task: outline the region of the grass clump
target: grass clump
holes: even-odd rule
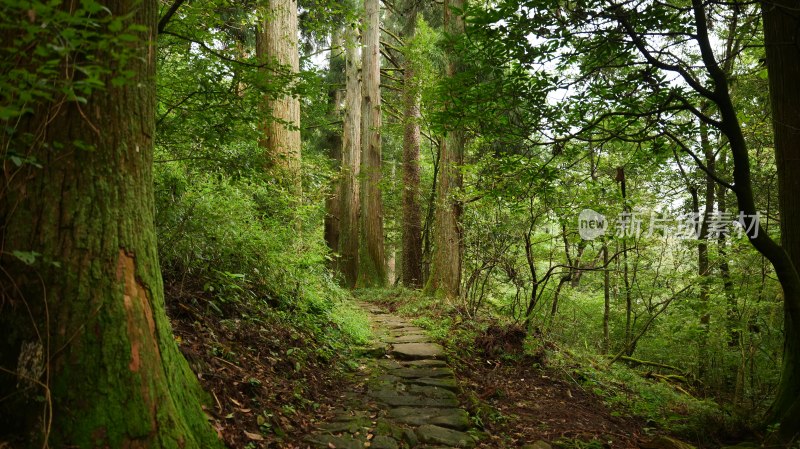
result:
[[[371,340],[373,335],[368,317],[365,311],[351,302],[343,300],[340,300],[335,302],[330,314],[331,321],[336,324],[342,333],[347,336],[355,345],[367,345]]]

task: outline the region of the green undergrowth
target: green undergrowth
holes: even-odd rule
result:
[[[723,409],[714,401],[693,396],[691,387],[647,378],[650,371],[634,369],[622,363],[609,364],[607,356],[594,352],[585,346],[573,347],[556,339],[556,334],[538,331],[528,333],[519,353],[498,353],[495,357],[507,363],[531,363],[543,369],[557,373],[566,381],[594,395],[607,405],[612,415],[632,418],[642,422],[644,433],[666,432],[696,443],[712,444],[725,436],[745,433],[742,419]],[[454,301],[428,296],[404,288],[360,290],[356,294],[360,300],[379,302],[399,314],[413,318],[413,322],[426,330],[451,350],[453,362],[481,355],[484,348],[478,347],[490,333],[489,328],[509,328],[515,325],[511,320],[499,315],[471,317]]]
[[[712,444],[725,435],[729,435],[742,428],[742,424],[713,401],[693,396],[686,391],[686,386],[674,385],[661,381],[647,379],[648,372],[639,371],[621,363],[609,365],[607,357],[573,348],[560,348],[551,352],[547,359],[547,367],[562,372],[564,376],[584,390],[598,396],[612,411],[612,415],[633,417],[644,421],[644,433],[665,431],[690,441],[702,444]]]
[[[317,228],[323,213],[316,198],[309,194],[301,204],[293,200],[291,189],[269,178],[256,181],[192,172],[178,163],[156,166],[156,217],[161,265],[170,305],[190,304],[203,314],[219,318],[232,317],[257,320],[262,314],[283,312],[292,325],[305,327],[321,336],[334,330],[335,340],[344,344],[361,343],[368,339],[366,317],[350,304],[348,292],[338,286],[327,267],[330,256]]]

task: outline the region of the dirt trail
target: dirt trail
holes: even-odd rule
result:
[[[456,392],[457,386],[453,372],[446,362],[443,347],[431,342],[422,329],[411,324],[408,320],[389,313],[374,304],[361,304],[369,314],[377,340],[374,347],[366,351],[359,361],[362,380],[346,393],[345,407],[337,412],[332,420],[319,426],[317,431],[306,437],[306,441],[312,448],[343,449],[456,448],[473,448],[476,444],[475,432],[469,432],[471,425],[469,416],[459,403]]]

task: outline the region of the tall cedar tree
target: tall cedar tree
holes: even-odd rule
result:
[[[435,222],[435,246],[432,269],[426,290],[430,292],[440,292],[446,296],[457,297],[460,291],[463,245],[461,224],[462,204],[458,197],[462,184],[461,166],[463,165],[465,138],[463,130],[455,129],[449,131],[440,149],[439,173]],[[465,0],[444,0],[444,19],[445,29],[451,37],[456,37],[464,33],[465,25],[461,11],[465,8]],[[459,71],[462,63],[454,50],[450,49],[448,56],[447,75],[453,78]]]
[[[380,71],[380,0],[365,0],[364,4],[365,10],[363,68],[361,139],[362,155],[362,177],[361,216],[362,235],[359,261],[358,286],[363,287],[379,287],[386,284],[386,270],[383,227],[383,213],[380,187],[382,163],[381,132],[382,121],[381,112]]]
[[[265,117],[262,125],[263,136],[260,144],[265,149],[270,166],[282,168],[290,183],[299,190],[301,180],[300,176],[301,154],[300,115],[300,102],[298,97],[287,93],[283,93],[274,98],[269,94],[265,99]],[[298,29],[298,12],[296,0],[267,0],[265,16],[256,40],[256,50],[259,60],[263,65],[267,76],[272,76],[272,71],[277,68],[290,78],[299,72]]]
[[[345,68],[344,49],[342,43],[342,31],[340,27],[334,27],[331,34],[331,48],[329,57],[328,86],[328,104],[331,123],[340,120],[342,113],[341,105],[343,93],[338,85],[343,81]],[[324,239],[329,249],[335,253],[339,253],[339,244],[341,217],[341,184],[338,178],[334,178],[331,188],[331,193],[325,200]],[[342,154],[342,129],[332,129],[327,132],[325,144],[330,158],[335,164],[335,168],[341,172]],[[333,266],[335,267],[337,262],[335,260]]]
[[[358,30],[356,26],[349,24],[344,29],[345,63],[345,102],[343,122],[341,175],[340,180],[340,199],[339,266],[346,286],[352,288],[356,286],[359,262],[359,227],[360,193],[361,137],[360,129],[361,117],[361,106],[360,55],[358,47]]]
[[[415,288],[422,288],[422,215],[420,199],[420,122],[421,118],[420,105],[420,90],[415,61],[411,52],[407,52],[404,59],[403,95],[404,113],[403,122],[404,129],[403,138],[403,158],[402,162],[403,176],[402,207],[402,273],[401,278],[404,285]],[[410,42],[414,37],[417,17],[417,2],[406,2],[405,21],[403,28],[403,36],[406,42]]]

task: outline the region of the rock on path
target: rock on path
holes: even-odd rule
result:
[[[469,432],[470,420],[467,413],[460,405],[456,394],[457,386],[453,372],[446,362],[443,347],[431,342],[422,329],[402,318],[388,313],[373,304],[360,304],[370,315],[374,332],[378,339],[376,346],[363,352],[360,375],[365,379],[358,390],[346,393],[346,408],[339,411],[331,421],[320,425],[316,432],[306,437],[308,447],[330,449],[391,449],[414,448],[422,449],[471,448],[476,445],[476,438]]]

